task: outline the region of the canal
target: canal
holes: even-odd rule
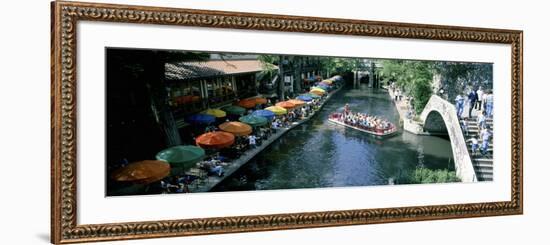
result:
[[[212,191],[268,190],[281,189],[358,186],[387,185],[391,180],[400,183],[420,165],[432,169],[445,169],[454,170],[451,146],[448,138],[436,136],[419,136],[402,131],[389,138],[380,139],[365,133],[333,124],[326,120],[333,111],[341,110],[348,102],[353,112],[361,112],[385,117],[397,125],[399,121],[399,115],[386,90],[374,90],[363,85],[358,88],[345,87],[331,98],[322,109],[310,120],[290,131],[252,159],[231,176],[215,187]]]

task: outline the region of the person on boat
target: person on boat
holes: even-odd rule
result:
[[[366,114],[362,113],[350,113],[345,115],[341,114],[339,119],[346,124],[357,127],[372,131],[374,130],[379,131],[383,131],[392,129],[392,124],[387,120]],[[338,118],[338,115],[335,117]]]
[[[344,114],[346,115],[351,114],[351,110],[349,105],[347,102],[344,107]]]

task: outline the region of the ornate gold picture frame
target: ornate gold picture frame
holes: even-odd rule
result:
[[[57,1],[51,4],[51,186],[51,243],[68,243],[166,237],[241,232],[353,225],[474,217],[523,214],[523,62],[523,31],[510,30],[417,24],[277,15],[153,7]],[[285,213],[221,217],[96,224],[78,224],[77,219],[77,193],[79,189],[77,182],[77,126],[78,99],[77,90],[77,59],[78,31],[77,24],[82,21],[95,22],[116,22],[146,25],[164,25],[290,32],[377,37],[397,39],[425,39],[429,40],[470,42],[511,45],[511,69],[511,163],[511,172],[510,201],[402,207],[393,207],[315,212]]]

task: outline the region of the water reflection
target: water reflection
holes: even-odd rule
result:
[[[333,97],[317,115],[308,122],[292,130],[274,143],[214,189],[213,191],[259,190],[328,187],[386,185],[392,179],[398,179],[402,176],[411,172],[419,165],[434,169],[443,168],[453,169],[452,152],[449,139],[435,136],[419,136],[405,132],[400,132],[396,135],[389,138],[380,139],[365,133],[335,125],[327,121],[328,115],[348,103],[353,111],[361,112],[383,116],[398,125],[399,115],[387,93],[383,90],[375,91],[364,86],[357,89],[345,88]]]

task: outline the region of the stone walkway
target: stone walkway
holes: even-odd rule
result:
[[[403,119],[403,122],[406,118],[406,115],[409,107],[407,101],[408,96],[402,96],[402,99],[400,100],[395,100],[395,95],[390,88],[389,90],[388,88],[388,92],[391,99],[394,103],[399,114],[402,121]]]

